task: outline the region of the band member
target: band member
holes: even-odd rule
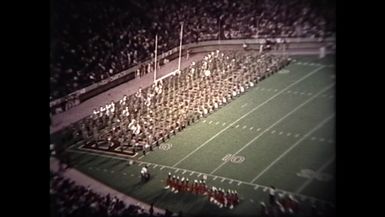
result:
[[[275,199],[276,201],[275,194],[275,187],[273,186],[271,186],[269,190],[269,201],[270,205],[275,205]]]
[[[141,172],[141,180],[144,181],[148,181],[150,179],[150,175],[148,171],[148,167],[147,166],[143,166],[145,167],[142,167]]]
[[[169,171],[168,176],[168,177],[166,181],[166,187],[165,185],[164,189],[169,189],[171,185],[172,179],[171,173]]]

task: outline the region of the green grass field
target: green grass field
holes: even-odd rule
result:
[[[311,56],[295,57],[295,61],[279,72],[261,82],[227,105],[207,117],[200,120],[176,135],[145,156],[140,155],[134,158],[136,164],[129,166],[128,158],[84,151],[74,146],[68,150],[71,154],[71,160],[77,169],[119,191],[148,203],[155,202],[155,206],[177,212],[181,210],[185,216],[204,214],[213,214],[227,216],[255,216],[258,210],[260,201],[268,201],[267,186],[274,185],[281,192],[291,192],[303,205],[303,209],[308,209],[310,203],[314,203],[320,207],[335,206],[335,90],[334,56],[328,56],[322,60]],[[201,179],[204,174],[208,176],[206,183],[210,186],[214,186],[238,191],[241,199],[240,205],[231,210],[218,207],[208,202],[207,197],[183,193],[175,194],[163,188],[168,172],[189,178],[190,183],[195,179]],[[152,177],[150,181],[144,184],[140,183],[139,172],[143,164],[148,164]]]

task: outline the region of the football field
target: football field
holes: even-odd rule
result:
[[[239,96],[235,100],[183,130],[145,155],[141,154],[133,158],[122,156],[88,151],[80,149],[76,145],[69,148],[72,163],[75,168],[121,192],[148,203],[154,202],[155,206],[177,212],[182,211],[184,216],[189,216],[202,214],[228,216],[255,216],[260,208],[259,203],[263,201],[268,202],[268,186],[275,186],[278,192],[293,194],[300,203],[303,210],[309,209],[311,203],[322,208],[335,206],[335,76],[334,55],[319,60],[317,56],[297,56],[290,65],[262,81]],[[225,189],[236,190],[241,198],[240,204],[233,209],[221,208],[209,202],[207,196],[199,196],[184,192],[176,194],[164,189],[166,177],[169,172],[176,176],[188,178],[191,184],[194,179],[201,180],[205,175],[207,185]],[[147,164],[152,177],[147,183],[140,183],[140,168]],[[129,165],[129,160],[134,160],[135,164]]]

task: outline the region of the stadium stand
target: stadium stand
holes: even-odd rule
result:
[[[206,1],[202,0],[185,1],[169,0],[117,0],[95,1],[56,0],[52,4],[51,36],[50,71],[50,101],[59,98],[112,76],[134,66],[139,66],[134,76],[139,77],[152,72],[155,35],[158,35],[158,54],[165,52],[179,45],[179,23],[184,22],[183,44],[213,40],[247,39],[258,38],[317,38],[322,39],[335,35],[335,10],[325,6],[329,1],[314,1],[296,0],[290,1],[268,0],[247,0],[243,1],[217,0]],[[291,62],[286,55],[276,56],[263,52],[248,53],[244,51],[217,51],[207,54],[203,60],[195,62],[189,67],[156,82],[152,86],[141,88],[134,94],[125,96],[118,101],[112,101],[95,109],[91,115],[69,126],[60,133],[61,138],[71,144],[78,141],[82,141],[81,149],[132,156],[139,152],[146,153],[181,130],[225,105],[262,80],[283,68]],[[126,204],[113,196],[101,195],[51,171],[50,182],[51,216],[155,216],[132,204]],[[279,208],[297,205],[296,199],[283,194],[278,200],[278,206],[261,203],[260,214],[277,213],[273,216],[281,216]],[[225,192],[220,189],[221,196],[215,189],[215,196],[208,195],[209,200],[220,206],[224,202],[216,203],[217,199],[225,198]],[[58,151],[58,155],[64,152],[65,147]],[[146,59],[149,63],[143,64]],[[165,216],[171,215],[168,211]]]
[[[224,0],[202,1],[167,1],[163,0],[145,1],[135,4],[136,1],[88,1],[56,0],[52,6],[53,11],[51,24],[52,30],[50,78],[51,90],[51,100],[61,97],[118,73],[153,56],[155,34],[159,34],[158,54],[178,46],[179,30],[180,21],[185,23],[184,36],[184,43],[192,43],[206,40],[272,37],[327,37],[333,34],[335,27],[333,10],[327,10],[322,7],[326,2],[297,0],[293,1],[243,1],[235,2]],[[151,67],[147,65],[141,65],[137,75],[151,71]]]
[[[168,212],[163,215],[149,211],[151,210],[145,210],[139,206],[132,204],[126,204],[115,196],[108,195],[102,195],[95,192],[90,188],[79,185],[73,181],[60,175],[60,173],[52,172],[50,174],[50,186],[51,216],[66,216],[70,217],[85,216],[106,217],[104,216],[124,217],[128,216],[133,217],[165,216],[169,216],[172,214]]]

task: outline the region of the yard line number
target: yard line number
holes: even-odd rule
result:
[[[159,149],[166,151],[170,149],[171,149],[172,145],[173,144],[167,143],[163,143],[165,144],[161,144],[159,147]]]
[[[228,154],[221,159],[226,162],[229,161],[233,163],[238,163],[238,164],[243,162],[245,159],[245,157],[243,156],[236,155],[230,154]]]

